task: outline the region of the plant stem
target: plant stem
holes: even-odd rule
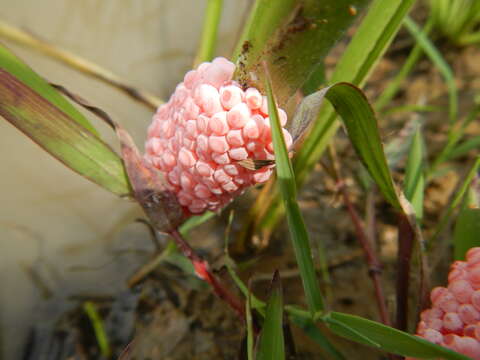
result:
[[[169,232],[175,241],[179,249],[191,262],[194,267],[197,276],[211,285],[215,293],[220,299],[224,301],[239,315],[241,319],[245,319],[245,307],[240,300],[225,287],[220,280],[211,272],[210,267],[207,261],[201,258],[182,236],[177,229],[175,229]]]
[[[337,188],[342,194],[345,205],[354,225],[358,240],[363,250],[369,269],[369,275],[373,282],[377,304],[382,322],[386,325],[390,325],[390,321],[386,304],[383,288],[381,282],[382,265],[378,259],[360,218],[350,200],[349,194],[342,178],[334,147],[329,144],[328,151],[332,165],[332,173],[337,183]]]
[[[387,308],[383,289],[381,281],[382,266],[377,257],[365,232],[360,218],[351,202],[344,182],[341,179],[338,185],[340,188],[346,206],[355,228],[357,236],[366,258],[369,269],[369,276],[371,277],[375,290],[375,295],[381,319],[385,325],[390,325],[390,321]]]
[[[90,61],[68,51],[53,45],[24,30],[0,21],[0,36],[18,44],[42,53],[72,68],[102,81],[120,90],[133,99],[155,110],[163,101],[156,96],[144,90],[138,89],[127,83],[117,75],[106,69]]]
[[[397,267],[396,298],[397,305],[396,324],[396,328],[403,331],[407,330],[408,307],[409,289],[410,262],[412,254],[415,236],[411,226],[405,214],[401,213],[400,212],[398,220],[398,248]]]

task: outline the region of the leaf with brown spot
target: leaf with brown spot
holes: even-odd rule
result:
[[[125,196],[130,195],[130,186],[120,157],[102,140],[53,104],[40,95],[4,69],[0,69],[0,115],[16,127],[53,156],[73,170],[104,188],[118,195]]]

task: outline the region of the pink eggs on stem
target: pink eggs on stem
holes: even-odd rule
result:
[[[422,312],[420,321],[417,327],[417,335],[427,340],[466,355],[476,360],[480,360],[480,247],[470,248],[466,255],[466,261],[456,261],[451,265],[447,287],[436,287],[431,292],[431,308]]]
[[[272,172],[271,165],[253,171],[238,163],[247,159],[272,159],[271,131],[267,111],[266,99],[256,88],[250,88],[244,91],[232,78],[236,66],[225,58],[216,58],[210,63],[206,62],[199,65],[198,69],[187,72],[183,82],[179,84],[167,103],[159,107],[148,130],[144,158],[164,175],[168,189],[176,194],[180,204],[188,214],[200,214],[207,210],[218,211],[243,192],[247,187],[267,181]],[[278,109],[282,128],[286,125],[287,119],[286,113],[282,109]],[[292,137],[286,129],[282,129],[288,148],[292,142]]]

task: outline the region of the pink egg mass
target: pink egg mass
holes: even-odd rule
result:
[[[420,321],[417,328],[417,334],[429,341],[444,346],[475,359],[480,360],[480,247],[470,248],[466,255],[466,261],[456,261],[451,265],[447,287],[436,287],[431,292],[431,308],[422,312]]]
[[[270,123],[266,98],[256,88],[249,88],[244,91],[239,84],[232,79],[236,66],[226,59],[219,57],[210,63],[206,62],[199,65],[197,69],[188,72],[167,103],[159,107],[148,130],[145,148],[145,160],[160,171],[164,176],[168,189],[176,194],[179,202],[189,214],[200,214],[207,210],[218,211],[239,195],[248,187],[268,180],[272,172],[272,165],[256,170],[250,170],[240,165],[239,161],[248,159],[263,160],[274,160]],[[285,127],[287,120],[286,114],[282,109],[278,109],[281,125]],[[287,149],[292,145],[292,138],[287,130],[283,129]]]

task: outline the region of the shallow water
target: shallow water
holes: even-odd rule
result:
[[[0,359],[19,359],[28,330],[37,317],[43,297],[42,287],[35,285],[27,270],[33,266],[42,278],[58,303],[57,312],[67,305],[65,297],[72,294],[112,294],[124,287],[125,279],[147,258],[153,249],[145,226],[132,222],[142,213],[135,204],[119,199],[77,175],[52,158],[7,122],[0,120],[0,163],[2,167],[0,179]],[[183,0],[131,0],[127,1],[103,0],[45,0],[41,1],[21,0],[14,1],[0,0],[0,18],[18,26],[25,27],[43,38],[108,68],[138,87],[147,89],[166,98],[192,62],[200,34],[205,1]],[[4,42],[18,55],[48,80],[62,84],[105,110],[130,131],[139,146],[143,148],[144,132],[151,119],[151,111],[115,90],[32,51]],[[220,48],[216,53],[226,55],[231,51],[248,1],[227,0],[220,29]],[[110,142],[116,144],[112,132],[97,120],[91,120]]]

